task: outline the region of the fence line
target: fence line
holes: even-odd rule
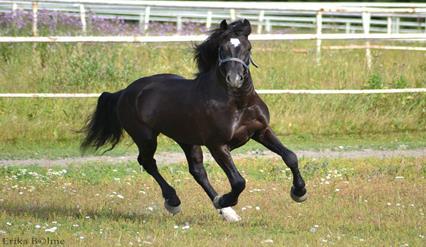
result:
[[[328,95],[343,94],[380,94],[413,93],[426,93],[426,88],[406,88],[404,89],[380,89],[346,90],[328,90],[324,89],[314,90],[287,89],[289,90],[269,89],[265,89],[255,90],[259,94],[306,94],[323,95],[330,94]],[[100,96],[100,93],[0,93],[0,98],[96,98]]]
[[[422,13],[426,12],[426,4],[412,4],[410,5],[405,3],[398,6],[383,5],[379,6],[359,4],[331,3],[333,2],[323,3],[314,3],[310,2],[306,3],[294,2],[295,3],[281,2],[227,2],[223,1],[218,3],[217,1],[158,1],[112,0],[42,0],[37,2],[44,3],[85,4],[100,5],[124,6],[129,7],[145,6],[158,7],[196,8],[223,9],[277,10],[295,10],[335,12],[362,12],[366,11],[370,12],[389,13]],[[34,2],[34,0],[24,0],[16,1],[4,0],[5,3],[22,2]]]
[[[358,19],[367,13],[374,18],[368,20],[368,25],[374,25],[370,30],[384,32],[421,32],[426,31],[426,23],[419,21],[426,18],[426,4],[412,3],[389,4],[353,3],[304,3],[274,2],[224,2],[202,1],[198,2],[190,1],[175,1],[99,0],[43,0],[39,1],[33,0],[1,0],[0,5],[0,11],[23,9],[33,12],[33,33],[37,34],[37,9],[44,9],[65,12],[80,16],[82,33],[85,33],[87,28],[86,13],[88,11],[107,18],[121,17],[127,20],[138,21],[142,31],[146,31],[151,21],[170,22],[176,23],[178,32],[183,22],[190,21],[201,23],[205,23],[207,28],[214,22],[224,19],[248,18],[257,26],[258,33],[264,31],[271,32],[272,26],[279,27],[302,27],[315,28],[318,15],[324,15],[322,28],[327,29],[335,29],[344,30],[348,33],[358,30],[364,30],[363,19]],[[405,18],[404,22],[399,20]]]
[[[93,42],[112,43],[116,42],[131,43],[171,42],[194,42],[203,41],[208,37],[205,35],[175,35],[171,36],[60,36],[38,37],[0,37],[0,43],[50,43],[56,43]],[[320,33],[316,34],[254,34],[250,35],[250,41],[269,41],[292,40],[408,40],[426,40],[426,33],[398,34],[359,33],[355,34],[327,34]]]
[[[399,46],[379,45],[347,45],[345,46],[322,46],[322,49],[328,50],[357,49],[364,49],[369,48],[374,49],[393,50],[399,50],[418,51],[426,51],[426,47],[417,47],[403,46]]]

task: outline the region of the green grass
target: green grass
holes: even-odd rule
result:
[[[354,148],[397,148],[402,145],[413,147],[425,146],[426,126],[426,96],[422,94],[408,95],[343,96],[298,96],[292,95],[262,96],[269,106],[271,114],[271,125],[275,132],[281,136],[282,141],[291,147],[303,149],[333,148],[337,146],[350,146]],[[51,156],[62,156],[79,155],[78,144],[83,137],[78,131],[83,125],[87,116],[93,111],[97,99],[0,99],[0,124],[5,131],[0,132],[0,146],[3,151],[0,156],[9,158]],[[121,154],[136,151],[130,139],[126,138],[115,154]],[[170,139],[161,138],[159,148],[165,150],[174,150],[178,149]]]
[[[244,220],[237,223],[226,223],[219,217],[205,194],[188,173],[186,165],[180,164],[162,167],[160,171],[175,188],[183,203],[181,215],[169,216],[162,206],[163,202],[158,186],[147,173],[140,173],[138,165],[133,162],[121,166],[103,165],[95,163],[79,166],[44,168],[35,166],[23,167],[0,167],[0,238],[19,239],[46,238],[64,240],[66,245],[96,246],[129,245],[139,246],[151,244],[155,246],[199,246],[200,242],[205,246],[258,246],[270,238],[276,246],[330,245],[343,246],[423,246],[425,242],[425,188],[425,157],[419,158],[363,159],[348,160],[344,159],[306,159],[301,161],[301,170],[307,182],[309,197],[303,205],[292,202],[288,193],[291,185],[290,171],[277,159],[269,160],[249,159],[237,160],[237,164],[248,184],[235,209]],[[212,184],[222,193],[228,191],[229,185],[223,173],[216,165],[206,164]],[[58,228],[52,233],[44,231],[53,227]],[[189,225],[189,229],[182,229],[184,225]]]
[[[95,92],[121,89],[137,78],[158,73],[175,73],[191,78],[196,71],[190,42],[183,44],[27,44],[0,44],[0,83],[2,92]],[[259,69],[252,68],[252,75],[257,88],[341,88],[414,87],[426,87],[426,53],[416,51],[372,50],[373,62],[371,71],[366,68],[365,50],[323,50],[321,60],[321,65],[316,65],[315,41],[295,41],[293,42],[253,42],[253,57],[260,66]],[[347,44],[342,42],[330,41],[323,41],[324,45]]]
[[[426,146],[426,132],[411,132],[403,133],[381,134],[353,135],[336,136],[300,135],[294,135],[278,136],[284,145],[295,151],[300,150],[321,150],[328,149],[340,151],[367,149],[384,150],[409,149],[422,148]],[[59,140],[41,141],[35,140],[27,141],[23,140],[15,141],[7,141],[0,143],[0,148],[2,151],[0,154],[0,159],[51,159],[69,157],[77,157],[83,155],[80,151],[79,146],[80,142],[77,138],[72,140]],[[136,146],[127,136],[115,149],[104,154],[110,156],[137,155],[138,151]],[[158,145],[157,152],[183,152],[175,142],[164,136],[160,136]],[[233,151],[235,153],[243,153],[255,150],[267,150],[263,146],[253,141],[249,141],[247,144]],[[96,152],[89,152],[84,155],[102,155],[102,151]]]
[[[192,56],[191,44],[177,44],[0,44],[0,92],[91,92],[114,91],[124,87],[137,78],[158,73],[175,73],[191,78],[196,71]],[[290,147],[301,149],[333,148],[341,145],[353,148],[397,148],[401,146],[416,147],[425,146],[426,124],[426,94],[402,94],[398,95],[275,95],[261,96],[270,107],[272,127]],[[426,87],[426,52],[373,50],[373,65],[371,70],[367,69],[363,50],[322,51],[321,65],[316,65],[314,42],[308,41],[299,42],[254,42],[253,47],[254,58],[261,67],[252,71],[256,88],[318,88],[371,88]],[[2,99],[0,101],[0,125],[4,131],[0,131],[0,157],[6,158],[35,157],[53,157],[79,155],[78,146],[81,135],[77,133],[95,107],[96,99]],[[114,154],[134,153],[134,147],[127,138]],[[177,150],[172,141],[162,138],[160,148],[167,150]],[[340,44],[344,42],[325,41],[323,45]],[[251,144],[248,148],[260,148]]]

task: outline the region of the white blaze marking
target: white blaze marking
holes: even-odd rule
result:
[[[240,44],[240,40],[236,38],[231,38],[230,40],[231,44],[235,47],[238,47]]]

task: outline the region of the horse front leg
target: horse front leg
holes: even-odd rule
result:
[[[188,163],[190,172],[199,185],[202,187],[212,201],[213,203],[217,197],[219,198],[217,193],[210,183],[203,163],[203,156],[202,151],[200,146],[195,145],[191,145],[179,143],[185,153]],[[218,209],[220,214],[225,220],[230,221],[238,221],[241,219],[235,211],[230,207],[227,207]]]
[[[219,165],[225,173],[230,183],[231,187],[231,191],[228,193],[221,196],[216,196],[213,201],[214,206],[221,211],[225,218],[227,218],[227,215],[231,215],[235,219],[231,221],[238,221],[240,218],[231,207],[238,203],[238,198],[241,193],[245,187],[245,179],[241,175],[237,169],[232,159],[228,146],[224,145],[219,145],[217,146],[207,146],[207,147],[215,160]]]
[[[298,166],[298,160],[296,154],[284,146],[273,132],[269,126],[259,132],[251,138],[260,143],[273,152],[281,156],[286,165],[290,168],[293,176],[293,185],[290,192],[291,197],[294,201],[299,202],[304,202],[307,198],[307,192],[305,187],[305,183],[300,173]]]

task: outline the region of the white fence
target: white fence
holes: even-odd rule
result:
[[[109,43],[142,43],[165,42],[197,42],[205,40],[208,36],[204,35],[187,35],[183,36],[177,35],[171,36],[70,36],[32,37],[15,37],[11,36],[7,37],[0,37],[0,43],[26,43],[30,42],[41,43],[71,43],[86,42]],[[318,34],[253,34],[248,38],[252,41],[269,41],[292,40],[417,40],[419,41],[426,40],[426,33],[402,34],[379,34],[375,33],[355,34],[326,34],[320,33]]]
[[[317,48],[317,63],[320,63],[321,47],[322,40],[366,40],[365,45],[356,49],[365,49],[368,68],[372,63],[371,49],[381,49],[381,47],[370,45],[369,40],[413,40],[417,41],[426,40],[426,3],[300,3],[278,2],[201,2],[179,1],[101,0],[50,0],[30,1],[26,0],[16,1],[3,0],[0,4],[0,12],[13,11],[20,9],[32,11],[33,15],[33,37],[0,37],[0,42],[98,42],[123,42],[134,43],[157,42],[173,42],[204,41],[206,35],[170,36],[83,36],[63,37],[59,36],[45,37],[37,37],[38,27],[37,18],[39,9],[46,9],[80,15],[82,34],[86,34],[87,28],[88,11],[97,15],[109,18],[119,17],[131,21],[138,21],[142,33],[148,30],[150,21],[176,22],[178,33],[182,26],[182,22],[188,21],[204,23],[208,29],[212,24],[224,19],[248,18],[258,29],[250,36],[250,40],[262,41],[269,40],[316,40]],[[362,94],[385,93],[424,93],[426,89],[422,88],[410,89],[352,90],[258,90],[260,94],[275,94],[279,93],[294,94]],[[270,32],[276,27],[313,28],[316,33],[308,34],[260,34],[265,31]],[[97,97],[99,94],[45,94],[0,94],[1,97]],[[384,49],[395,49],[425,51],[425,47],[409,48],[405,49],[401,47],[393,48],[388,46]],[[323,33],[323,30],[345,30],[345,33]],[[343,49],[344,47],[333,47],[329,49]],[[358,31],[362,33],[353,33]]]
[[[44,9],[69,13],[80,16],[83,34],[87,31],[87,14],[90,12],[102,17],[111,18],[119,17],[131,21],[138,21],[142,33],[148,31],[150,21],[171,22],[176,23],[177,31],[181,30],[183,22],[193,22],[204,23],[207,28],[223,19],[247,18],[257,26],[256,33],[271,32],[273,28],[288,27],[293,28],[316,29],[320,26],[324,30],[343,30],[347,33],[358,32],[364,32],[367,22],[370,30],[375,32],[400,33],[426,32],[426,4],[399,3],[308,3],[270,2],[249,2],[167,1],[113,0],[43,0],[37,1],[25,0],[11,1],[5,0],[0,3],[0,11],[16,11],[20,9],[32,11],[35,18],[34,34],[37,34],[37,13],[39,9]]]
[[[322,95],[349,94],[390,94],[413,93],[426,93],[426,88],[406,88],[404,89],[375,89],[353,90],[328,90],[324,89],[320,90],[302,90],[298,89],[292,90],[265,89],[255,90],[259,94],[301,94]],[[96,98],[100,96],[100,93],[0,93],[0,98]]]

